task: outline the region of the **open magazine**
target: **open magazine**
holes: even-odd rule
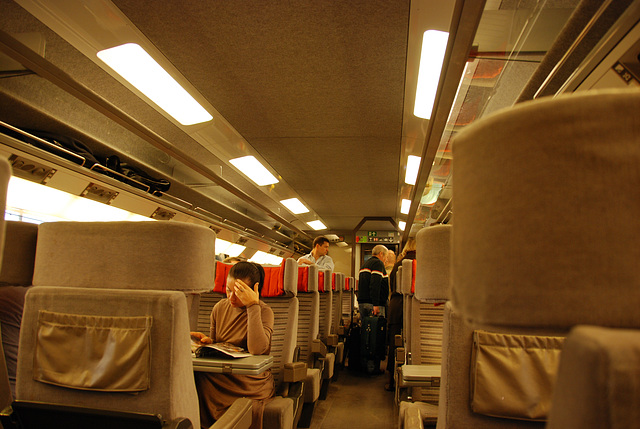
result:
[[[222,343],[208,344],[204,345],[199,343],[192,343],[196,345],[195,350],[195,357],[217,357],[240,358],[253,356],[242,348],[229,343]]]

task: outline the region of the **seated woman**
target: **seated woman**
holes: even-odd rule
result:
[[[227,278],[226,289],[227,298],[217,303],[212,310],[210,332],[209,337],[197,332],[191,332],[192,337],[205,344],[225,342],[239,346],[254,355],[269,354],[274,321],[273,311],[258,298],[264,279],[264,270],[260,265],[248,262],[238,262],[230,270]],[[210,427],[237,398],[246,397],[253,400],[253,419],[252,428],[262,428],[262,417],[264,406],[275,394],[275,385],[270,369],[259,375],[243,375],[199,372],[195,373],[200,406],[201,422],[202,427]]]

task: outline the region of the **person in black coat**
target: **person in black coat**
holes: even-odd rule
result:
[[[358,291],[358,304],[362,318],[372,315],[377,316],[385,316],[385,308],[387,301],[389,290],[389,286],[384,265],[388,250],[384,245],[376,245],[372,250],[372,257],[367,260],[362,266],[359,272]]]

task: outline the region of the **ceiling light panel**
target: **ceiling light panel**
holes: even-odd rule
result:
[[[322,230],[327,228],[320,220],[316,220],[316,221],[307,222],[308,225],[315,230]]]
[[[415,185],[417,178],[421,161],[421,157],[416,156],[412,155],[408,155],[405,177],[405,183],[411,185]]]
[[[406,199],[402,199],[400,212],[403,214],[408,214],[410,210],[411,202],[411,200]]]
[[[167,72],[139,45],[134,43],[129,43],[100,51],[96,54],[100,59],[157,105],[183,125],[191,125],[209,121],[214,118]]]
[[[238,244],[233,243],[217,238],[216,237],[215,244],[215,250],[216,254],[224,254],[230,257],[236,257],[240,255],[244,251],[246,247]]]
[[[406,222],[404,221],[399,221],[398,225],[400,230],[404,231],[406,227]]]
[[[283,258],[272,254],[261,251],[257,251],[248,261],[264,265],[281,265]]]
[[[279,180],[272,174],[253,156],[246,156],[238,158],[232,159],[229,162],[258,185],[259,186],[263,186],[278,183]]]
[[[449,34],[446,32],[434,30],[426,30],[423,36],[423,41],[421,53],[414,111],[415,116],[426,119],[430,119],[433,108],[435,102],[435,98],[443,63]]]
[[[295,214],[309,213],[309,209],[305,206],[296,198],[289,198],[291,199],[281,200],[280,203],[283,204],[291,213]]]

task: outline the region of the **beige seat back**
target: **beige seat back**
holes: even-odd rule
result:
[[[335,348],[335,362],[340,366],[344,365],[345,349],[344,338],[343,334],[342,305],[344,292],[345,274],[334,272],[332,278],[332,287],[333,291],[332,298],[332,310],[331,332],[339,336],[338,342]]]
[[[574,328],[568,336],[563,350],[547,429],[594,429],[598,428],[617,429],[637,427],[640,420],[640,412],[637,405],[640,401],[640,355],[640,329],[617,329],[582,325]]]
[[[263,423],[265,428],[291,428],[297,415],[303,404],[295,404],[291,398],[286,397],[286,383],[284,383],[284,372],[285,364],[293,362],[297,339],[299,308],[297,293],[298,265],[294,259],[288,258],[283,263],[283,282],[281,291],[272,296],[268,296],[267,288],[263,287],[261,299],[271,308],[274,314],[274,327],[271,340],[271,354],[274,358],[274,363],[271,370],[274,378],[276,389],[276,394],[280,395],[266,405],[264,410]]]
[[[413,291],[412,289],[415,285],[414,269],[415,265],[415,260],[406,259],[402,261],[402,264],[399,268],[398,275],[402,277],[399,280],[400,289],[403,296],[403,336],[406,356],[409,358],[407,363],[411,363],[411,356],[412,320],[412,303]]]
[[[318,338],[319,328],[319,312],[318,273],[318,267],[314,265],[307,265],[298,267],[298,280],[297,297],[299,302],[298,331],[297,346],[300,351],[300,361],[307,363],[310,369],[313,365],[311,349],[311,344],[314,339]]]
[[[31,401],[121,411],[161,414],[163,419],[188,418],[198,428],[199,414],[189,343],[189,322],[185,292],[202,292],[210,287],[213,271],[215,233],[206,227],[176,222],[119,222],[99,223],[59,222],[40,224],[34,271],[34,286],[27,294],[24,311],[18,363],[17,399]]]
[[[411,304],[411,317],[412,331],[416,334],[411,337],[412,365],[440,365],[442,353],[442,337],[444,306],[450,295],[450,239],[452,226],[448,225],[439,225],[421,229],[416,236],[416,270],[415,291]],[[437,404],[439,396],[439,387],[435,386],[414,388],[412,397],[416,400]]]
[[[299,308],[297,336],[297,346],[299,353],[296,361],[306,363],[307,367],[304,383],[304,396],[305,408],[301,423],[306,426],[310,423],[314,405],[320,396],[322,377],[322,368],[316,366],[312,346],[313,340],[317,339],[319,330],[319,304],[318,281],[318,267],[314,265],[304,265],[298,267],[297,296],[299,303]]]
[[[333,351],[333,346],[337,345],[337,337],[331,331],[331,325],[333,317],[333,309],[332,305],[333,295],[331,288],[332,271],[328,269],[319,269],[318,270],[319,311],[319,323],[318,338],[327,346],[332,346],[328,348]],[[334,376],[335,357],[335,353],[329,351],[325,357],[325,365],[323,375],[323,380],[330,380]],[[328,381],[323,381],[323,385],[321,393],[322,397],[326,397],[326,393],[328,389]]]
[[[334,272],[332,276],[332,282],[331,287],[333,292],[332,299],[332,316],[331,329],[333,333],[337,333],[338,329],[342,322],[342,300],[345,277],[344,273]]]
[[[350,326],[352,320],[354,300],[354,296],[353,292],[355,280],[353,277],[345,277],[343,291],[342,295],[341,318],[341,324],[347,328]]]
[[[447,407],[440,414],[439,427],[509,428],[542,427],[549,411],[563,337],[572,326],[583,323],[619,327],[638,327],[640,319],[636,304],[640,299],[637,264],[640,254],[635,238],[640,227],[636,184],[639,180],[640,147],[637,143],[640,125],[634,112],[640,108],[640,93],[635,90],[578,94],[528,102],[495,114],[468,127],[456,136],[453,146],[456,174],[454,197],[456,203],[455,226],[452,235],[453,257],[453,310],[460,313],[459,324],[468,321],[470,330],[459,329],[463,334],[453,337],[446,356],[450,361],[442,375],[446,388]],[[458,352],[470,356],[472,343],[475,358],[470,365],[471,375],[460,376],[465,369],[454,365]],[[486,362],[503,360],[505,351],[509,355],[508,364],[486,372]],[[543,371],[512,371],[525,365]],[[593,206],[594,195],[598,195],[598,210],[586,209]],[[510,394],[509,386],[518,386],[518,395]],[[618,184],[615,194],[609,191],[611,182]],[[537,352],[523,354],[523,348]]]
[[[274,329],[272,335],[271,353],[274,357],[274,363],[272,370],[277,389],[283,381],[284,369],[285,363],[293,362],[295,349],[297,344],[297,338],[296,334],[298,327],[299,302],[297,298],[297,284],[298,268],[297,263],[293,258],[289,258],[284,261],[284,275],[283,288],[278,295],[271,296],[267,296],[266,288],[263,288],[261,299],[271,308],[274,314]]]
[[[320,296],[319,297],[320,320],[319,325],[319,337],[326,345],[329,334],[331,334],[331,326],[333,313],[332,308],[333,292],[331,288],[331,277],[332,271],[327,269],[319,269],[318,274],[318,284]]]
[[[213,308],[221,299],[226,298],[226,275],[233,264],[226,264],[217,260],[216,263],[215,280],[211,285],[211,289],[204,293],[198,295],[196,299],[197,303],[197,331],[202,333],[209,334],[211,323],[211,313]]]
[[[0,272],[0,322],[2,333],[2,344],[4,351],[1,358],[6,360],[6,367],[8,378],[13,394],[8,396],[9,400],[15,394],[16,372],[20,329],[25,295],[32,283],[35,256],[38,225],[30,223],[13,221],[6,221],[5,239],[4,243],[5,251]]]
[[[2,346],[2,342],[0,342],[0,407],[3,408],[11,402],[12,396],[11,388],[6,364],[5,360],[4,349]],[[0,159],[0,207],[3,213],[6,205],[7,188],[11,173],[10,167],[6,159]],[[0,221],[0,260],[2,257],[2,250],[4,247],[4,215]],[[0,322],[0,335],[2,332],[2,327]]]

